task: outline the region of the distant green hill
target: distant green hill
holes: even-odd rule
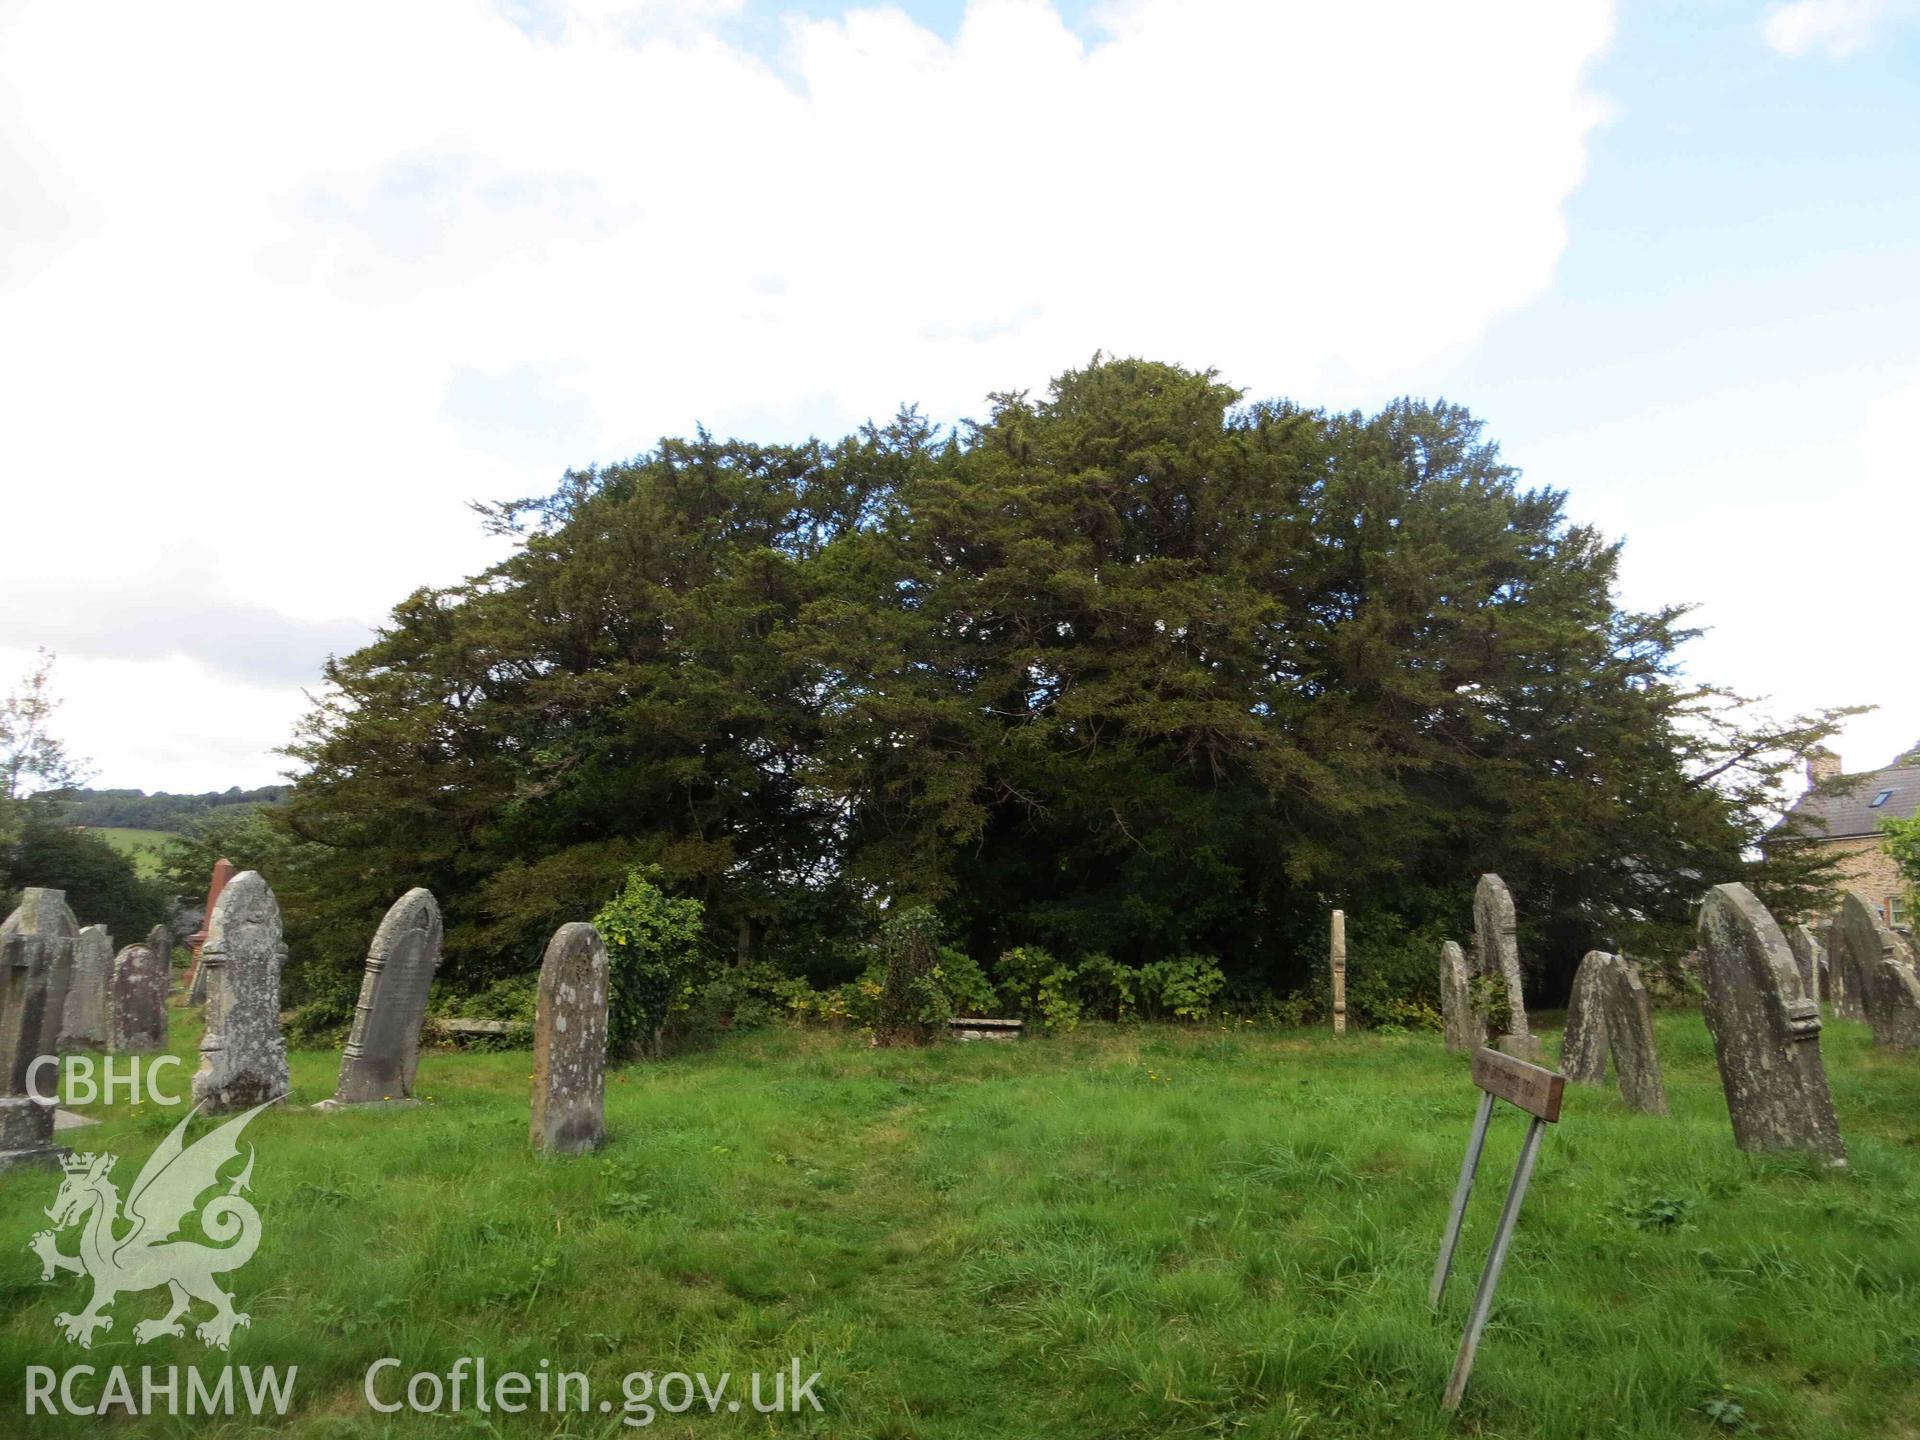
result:
[[[232,787],[225,791],[196,794],[149,793],[136,789],[73,789],[50,797],[59,805],[61,814],[68,824],[102,830],[156,831],[184,835],[195,821],[220,808],[277,803],[290,792],[291,786],[275,785],[248,790]]]

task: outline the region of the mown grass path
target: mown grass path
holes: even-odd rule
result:
[[[74,1276],[43,1286],[27,1246],[58,1177],[0,1176],[0,1435],[620,1435],[621,1376],[636,1370],[731,1373],[820,1370],[824,1415],[660,1414],[642,1434],[878,1437],[1687,1436],[1901,1437],[1920,1430],[1920,1059],[1876,1052],[1861,1026],[1831,1023],[1825,1049],[1853,1165],[1839,1174],[1734,1150],[1701,1018],[1679,1011],[1658,1020],[1674,1115],[1666,1121],[1630,1114],[1610,1091],[1576,1090],[1545,1148],[1465,1408],[1452,1418],[1436,1407],[1523,1125],[1511,1114],[1496,1126],[1445,1313],[1428,1312],[1424,1292],[1475,1099],[1463,1063],[1432,1038],[1130,1027],[1012,1045],[873,1052],[852,1035],[785,1032],[733,1037],[714,1050],[610,1077],[607,1148],[594,1158],[542,1163],[526,1149],[528,1056],[429,1054],[420,1068],[421,1107],[367,1113],[268,1112],[251,1127],[263,1244],[230,1285],[253,1320],[224,1358],[189,1339],[134,1345],[133,1323],[164,1308],[159,1291],[119,1300],[116,1326],[86,1353],[58,1338],[52,1316],[86,1301]],[[297,1400],[288,1420],[25,1418],[20,1394],[26,1365],[298,1365]],[[403,1377],[483,1355],[492,1371],[584,1370],[614,1414],[381,1416],[361,1396],[366,1367],[393,1355]],[[181,1111],[118,1105],[68,1143],[119,1153],[122,1188]],[[297,1098],[330,1094],[337,1056],[295,1056]]]

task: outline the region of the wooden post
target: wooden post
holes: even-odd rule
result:
[[[1344,1034],[1346,1029],[1346,948],[1344,911],[1336,908],[1331,915],[1331,961],[1333,1028],[1335,1035]]]
[[[1529,1114],[1530,1122],[1443,1399],[1443,1409],[1456,1410],[1464,1394],[1540,1146],[1545,1125],[1559,1119],[1566,1077],[1490,1049],[1481,1049],[1473,1060],[1473,1080],[1483,1093],[1463,1164],[1430,1292],[1430,1304],[1438,1306],[1445,1287],[1489,1125],[1496,1096]]]

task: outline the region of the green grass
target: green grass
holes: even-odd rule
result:
[[[180,837],[168,832],[147,829],[116,827],[90,827],[88,833],[105,840],[118,852],[133,859],[138,873],[149,877],[158,874],[166,850],[180,841]]]
[[[1544,1150],[1464,1409],[1454,1418],[1437,1407],[1524,1122],[1510,1111],[1495,1125],[1451,1293],[1437,1316],[1424,1297],[1475,1100],[1462,1062],[1429,1037],[1131,1028],[1026,1043],[875,1052],[850,1035],[783,1032],[735,1036],[716,1050],[610,1077],[607,1148],[595,1157],[539,1162],[527,1152],[528,1056],[429,1054],[421,1064],[422,1107],[367,1113],[268,1112],[251,1129],[264,1242],[230,1284],[253,1319],[227,1356],[233,1364],[299,1366],[297,1406],[286,1433],[307,1437],[626,1434],[615,1415],[376,1416],[360,1398],[364,1368],[383,1355],[438,1374],[469,1354],[502,1369],[577,1368],[616,1401],[625,1372],[821,1370],[819,1418],[659,1414],[647,1434],[869,1437],[1630,1437],[1914,1435],[1920,1409],[1920,1059],[1875,1051],[1861,1027],[1835,1022],[1825,1047],[1853,1165],[1841,1174],[1735,1151],[1701,1018],[1676,1012],[1658,1022],[1674,1116],[1629,1114],[1611,1091],[1576,1090]],[[86,1354],[58,1339],[51,1317],[84,1301],[77,1277],[42,1286],[25,1246],[55,1185],[47,1173],[0,1176],[0,1429],[79,1436],[91,1421],[20,1419],[23,1366],[223,1364],[192,1339],[134,1346],[132,1323],[161,1309],[159,1292],[121,1297],[115,1327]],[[180,1112],[122,1106],[68,1142],[122,1153],[122,1186]],[[116,1421],[113,1435],[261,1434],[255,1421]],[[293,1060],[300,1101],[330,1093],[338,1057],[306,1052]]]

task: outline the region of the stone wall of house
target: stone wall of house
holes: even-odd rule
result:
[[[1837,874],[1842,889],[1857,891],[1878,909],[1883,919],[1889,918],[1889,901],[1899,901],[1904,908],[1908,887],[1880,836],[1830,840],[1824,843],[1825,850],[1841,856]],[[1912,916],[1904,917],[1911,925]]]

